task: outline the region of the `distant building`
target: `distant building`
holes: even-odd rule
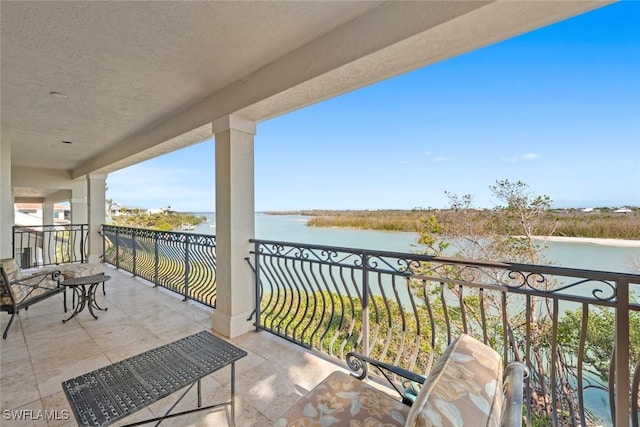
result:
[[[15,225],[43,225],[43,205],[40,203],[14,203],[15,221]],[[71,216],[70,206],[63,204],[54,204],[53,209],[53,224],[70,224]]]
[[[619,208],[621,209],[614,210],[613,213],[632,213],[632,210],[628,208]]]
[[[108,209],[109,215],[112,216],[117,216],[121,214],[122,207],[120,204],[116,203],[111,203]]]

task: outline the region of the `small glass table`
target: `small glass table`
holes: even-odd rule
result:
[[[101,308],[97,303],[95,299],[95,293],[99,284],[102,283],[104,288],[104,282],[110,280],[110,276],[103,274],[96,274],[98,275],[82,276],[73,278],[62,281],[60,284],[73,290],[74,294],[74,302],[77,295],[78,299],[78,302],[69,318],[62,321],[64,323],[73,318],[87,307],[91,315],[96,319],[98,318],[93,310],[95,309],[103,311],[107,311],[107,308]]]
[[[163,416],[129,424],[130,426],[148,423],[203,410],[226,410],[228,406],[227,419],[231,426],[235,426],[235,362],[248,354],[245,351],[207,331],[197,333],[63,382],[62,387],[69,402],[77,422],[81,426],[107,426],[183,388],[188,388]],[[206,406],[202,406],[200,379],[227,366],[231,366],[230,401]],[[177,413],[170,413],[194,385],[197,385],[197,408]]]

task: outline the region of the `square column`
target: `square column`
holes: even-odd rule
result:
[[[71,198],[70,202],[71,218],[71,224],[88,224],[88,208],[87,203],[88,183],[88,179],[81,179],[73,181],[71,188]]]
[[[88,205],[87,207],[88,179],[82,179],[74,180],[71,185],[70,216],[71,224],[75,226],[88,224]],[[74,254],[77,260],[88,261],[88,257],[89,249],[84,246],[88,243],[88,238],[86,242],[84,238],[84,233],[75,232],[71,234],[74,236]],[[82,231],[89,232],[86,229]],[[103,251],[101,247],[99,251]]]
[[[254,136],[256,132],[256,123],[237,115],[228,115],[213,122],[213,131],[215,135],[216,217],[216,272],[217,294],[216,306],[212,318],[212,327],[214,331],[231,338],[241,335],[253,329],[253,322],[249,318],[255,306],[255,279],[250,267],[245,260],[251,250],[249,240],[255,236],[254,179]]]
[[[51,236],[51,234],[46,234],[51,232],[54,224],[54,202],[42,202],[42,226],[49,226],[44,229],[46,235]],[[56,247],[57,243],[55,238],[44,238],[42,244],[42,256],[44,259],[45,263],[55,262],[57,252]],[[33,257],[29,264],[32,264],[38,260]],[[36,252],[40,249],[35,247],[31,250]]]
[[[53,225],[54,223],[54,203],[52,202],[43,202],[42,205],[42,215],[43,225]]]
[[[106,214],[105,202],[106,194],[106,174],[91,174],[87,176],[88,202],[88,258],[89,262],[101,262],[102,248],[103,250],[102,236],[100,235],[101,225],[105,222]]]
[[[12,168],[11,155],[11,142],[5,138],[0,141],[0,259],[9,258],[13,258],[14,256],[12,245],[13,237],[14,213],[14,207],[12,191],[12,177],[11,172]]]

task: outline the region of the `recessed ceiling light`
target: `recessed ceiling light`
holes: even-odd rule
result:
[[[61,143],[66,144],[73,144],[71,143],[73,142],[64,140],[62,141],[61,142]]]
[[[55,98],[60,98],[65,99],[69,97],[66,94],[54,91],[52,91],[51,90],[50,95]]]

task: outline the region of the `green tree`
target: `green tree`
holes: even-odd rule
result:
[[[551,210],[551,197],[534,195],[528,185],[520,181],[500,180],[490,187],[492,194],[499,202],[490,221],[482,221],[483,211],[474,208],[472,195],[460,196],[447,192],[450,204],[448,215],[441,216],[439,221],[429,217],[422,224],[419,241],[427,255],[442,255],[445,249],[453,248],[457,257],[490,262],[499,261],[513,263],[541,264],[548,237],[554,233],[555,225],[541,219]],[[531,350],[529,364],[533,371],[532,379],[534,385],[530,399],[539,421],[551,418],[551,403],[549,350],[551,346],[549,339],[550,314],[552,310],[549,299],[540,299],[533,297],[522,311],[509,310],[505,331],[499,317],[482,320],[482,329],[491,329],[497,332],[496,340],[500,341],[500,335],[505,336],[516,359],[523,360],[522,344],[525,340],[524,333],[528,322],[529,336],[534,341]],[[488,294],[481,300],[462,295],[462,288],[451,287],[451,291],[459,297],[470,316],[480,319],[484,313],[500,313],[503,303],[501,295]],[[492,277],[480,278],[475,270],[461,271],[449,266],[447,272],[441,269],[439,273],[454,279],[468,282],[488,280],[494,283],[510,283],[511,279],[505,269],[496,269],[487,273]],[[575,424],[578,414],[576,392],[566,377],[560,377],[562,407],[569,408],[568,424]],[[556,284],[546,278],[530,277],[531,281],[539,284],[542,289],[551,289]],[[557,357],[556,370],[565,370],[563,357]],[[423,268],[431,272],[434,266],[427,264]]]

